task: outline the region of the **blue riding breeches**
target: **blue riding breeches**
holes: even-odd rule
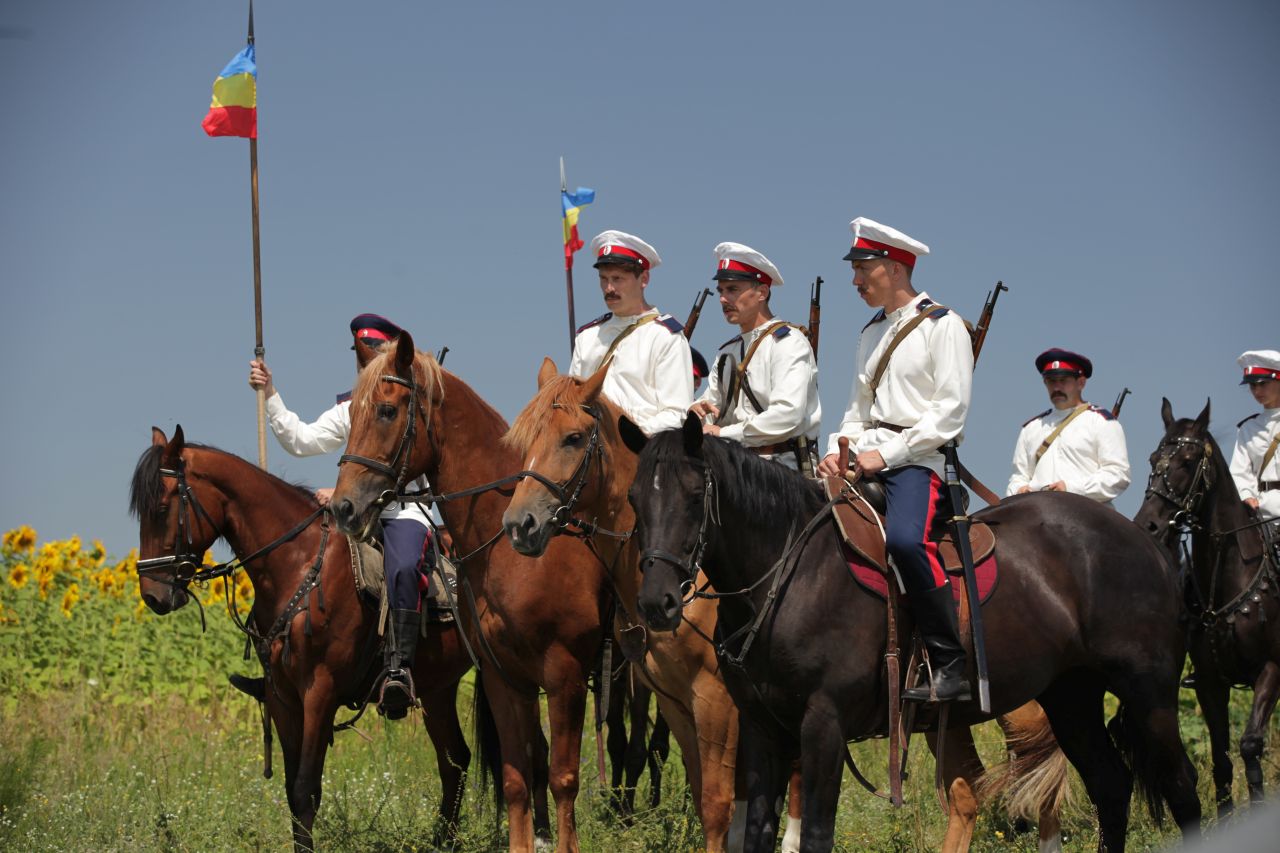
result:
[[[383,519],[384,569],[388,604],[391,609],[418,610],[420,598],[420,567],[427,557],[430,544],[428,527],[414,519]]]
[[[936,543],[928,541],[928,534],[944,498],[942,479],[930,469],[918,466],[907,466],[880,472],[879,476],[885,487],[886,503],[886,550],[896,565],[909,594],[931,590],[941,586],[947,581]]]

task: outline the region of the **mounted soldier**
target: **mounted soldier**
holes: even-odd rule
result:
[[[391,503],[381,512],[385,590],[390,613],[389,636],[384,639],[384,675],[377,708],[388,719],[402,719],[416,700],[410,672],[421,628],[420,590],[420,569],[431,557],[429,518],[419,503]],[[337,403],[309,424],[287,408],[273,383],[272,373],[263,360],[250,361],[249,385],[265,389],[267,417],[272,431],[280,445],[293,456],[308,456],[328,453],[346,446],[351,427],[350,392],[337,395]],[[401,327],[376,314],[360,314],[350,324],[358,371],[401,332]],[[334,489],[317,489],[316,497],[322,505],[328,505]],[[425,479],[414,486],[426,489]]]
[[[1239,422],[1237,437],[1230,464],[1232,478],[1243,502],[1262,518],[1280,519],[1280,445],[1280,351],[1273,350],[1245,351],[1237,361],[1243,371],[1242,384],[1247,384],[1254,399],[1262,406],[1264,411],[1250,416]],[[1276,536],[1273,523],[1271,535]]]
[[[647,435],[680,426],[693,399],[694,370],[689,344],[682,332],[683,325],[669,314],[662,314],[646,301],[645,290],[650,282],[650,272],[662,262],[656,250],[640,238],[611,229],[598,235],[590,243],[604,301],[610,311],[578,329],[568,375],[587,379],[608,362],[609,366],[602,391],[623,410]]]
[[[957,314],[914,289],[911,276],[918,258],[929,253],[928,246],[900,231],[861,216],[850,223],[854,244],[844,259],[852,262],[854,286],[867,305],[880,310],[862,330],[849,406],[836,433],[832,434],[818,473],[839,477],[838,440],[848,438],[853,472],[865,478],[878,478],[884,485],[886,500],[886,549],[900,575],[931,662],[933,695],[939,701],[968,700],[971,692],[965,675],[966,655],[959,636],[956,608],[936,543],[929,541],[930,527],[945,502],[943,444],[960,439],[970,402],[973,363],[972,342],[965,323]],[[930,685],[903,691],[904,699],[928,701]]]
[[[736,441],[761,457],[771,459],[810,476],[814,473],[817,435],[821,422],[821,407],[818,394],[816,360],[803,327],[775,318],[769,304],[772,288],[784,284],[776,266],[761,253],[740,243],[724,242],[715,247],[717,291],[725,319],[739,326],[740,333],[721,346],[704,395],[690,408],[700,419],[714,418],[703,426],[704,433]]]
[[[1007,496],[1037,491],[1064,491],[1082,495],[1108,505],[1126,489],[1130,482],[1130,470],[1123,428],[1111,410],[1088,404],[1082,396],[1087,380],[1092,377],[1093,367],[1087,356],[1054,347],[1040,354],[1034,361],[1053,406],[1024,422],[1013,454],[1013,472],[1006,491]]]

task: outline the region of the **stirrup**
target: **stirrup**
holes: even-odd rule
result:
[[[416,691],[411,672],[403,667],[384,671],[378,692],[377,709],[379,714],[388,719],[395,720],[404,718],[410,709],[421,707]],[[390,685],[394,704],[387,704],[387,690]],[[404,703],[394,699],[394,693],[399,693],[405,697]]]

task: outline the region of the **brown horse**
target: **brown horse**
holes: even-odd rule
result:
[[[186,443],[180,425],[171,440],[154,427],[152,444],[141,456],[131,482],[131,511],[140,521],[140,597],[155,614],[167,614],[192,600],[188,587],[205,551],[222,537],[239,558],[249,558],[244,567],[254,587],[254,603],[248,627],[258,635],[260,656],[266,653],[265,703],[280,740],[285,764],[285,782],[296,850],[313,850],[312,825],[320,803],[323,767],[339,705],[365,701],[378,671],[377,607],[363,604],[356,590],[347,538],[329,531],[312,492],[285,482],[233,455],[207,446]],[[470,753],[460,727],[456,708],[457,682],[472,665],[453,625],[429,624],[418,648],[414,673],[421,690],[425,727],[436,749],[443,794],[434,842],[446,844],[455,838]]]
[[[698,418],[690,416],[681,429],[656,434],[644,447],[629,498],[636,510],[644,576],[639,607],[654,630],[675,630],[695,564],[701,566],[721,594],[716,637],[729,689],[742,713],[739,754],[748,778],[747,851],[773,850],[777,828],[776,803],[797,754],[803,767],[801,850],[831,850],[846,740],[887,734],[885,657],[886,619],[884,605],[852,582],[819,487],[780,465],[761,460],[733,443],[704,436]],[[1177,686],[1182,660],[1177,581],[1152,539],[1110,509],[1074,494],[1044,493],[1013,498],[974,515],[998,530],[999,587],[984,608],[993,713],[1003,713],[1038,698],[1066,755],[1079,772],[1098,811],[1100,845],[1113,853],[1123,851],[1135,777],[1157,817],[1167,803],[1186,837],[1198,835],[1200,812],[1193,769],[1178,733]],[[1114,743],[1103,723],[1103,697],[1110,690],[1124,705]],[[951,728],[988,720],[975,703],[956,703],[949,711]],[[926,707],[917,722],[938,726]]]
[[[501,795],[506,799],[511,851],[532,851],[534,842],[529,807],[532,766],[530,751],[538,736],[538,689],[546,691],[551,726],[551,788],[556,804],[559,851],[578,851],[574,804],[579,785],[579,762],[588,680],[602,642],[602,623],[608,603],[607,579],[593,556],[571,540],[558,540],[537,560],[514,553],[502,535],[501,518],[510,490],[486,488],[439,504],[458,550],[463,625],[472,645],[480,649],[481,681],[494,713],[501,750]],[[519,470],[519,456],[499,442],[508,424],[462,380],[441,368],[429,354],[415,352],[412,336],[405,332],[361,373],[351,400],[352,431],[331,505],[340,530],[365,537],[376,523],[382,503],[398,492],[409,479],[424,474],[439,493],[455,493],[498,481]]]
[[[567,542],[607,573],[616,597],[614,629],[617,642],[657,698],[659,706],[681,748],[695,808],[702,823],[707,850],[724,851],[733,813],[737,712],[721,678],[713,647],[707,640],[715,625],[715,604],[710,599],[697,599],[683,613],[693,631],[649,635],[635,606],[640,583],[638,550],[629,534],[634,525],[634,514],[626,499],[636,468],[636,455],[623,444],[618,432],[619,409],[601,393],[607,365],[586,381],[558,374],[553,361],[545,359],[538,374],[539,391],[521,413],[502,441],[523,456],[522,467],[542,476],[526,478],[517,486],[502,521],[514,550],[536,558],[553,542]],[[562,535],[574,515],[591,520],[588,530],[579,530],[579,539]],[[555,493],[545,483],[565,484]]]
[[[1168,548],[1175,566],[1181,562],[1180,546],[1188,534],[1191,541],[1189,571],[1186,577],[1186,601],[1191,619],[1189,651],[1196,675],[1194,689],[1209,730],[1218,813],[1223,818],[1233,810],[1232,784],[1233,770],[1229,755],[1228,696],[1233,684],[1253,688],[1253,704],[1240,745],[1251,803],[1261,802],[1264,794],[1261,760],[1269,721],[1280,693],[1280,576],[1273,558],[1267,555],[1259,521],[1250,515],[1233,482],[1226,458],[1209,432],[1210,404],[1194,419],[1175,419],[1169,401],[1164,398],[1161,413],[1167,431],[1150,458],[1152,472],[1135,522]]]

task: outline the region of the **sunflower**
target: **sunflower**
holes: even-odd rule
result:
[[[26,585],[30,577],[30,568],[24,563],[18,563],[14,565],[9,574],[8,579],[9,584],[15,589],[21,589]]]
[[[72,583],[68,587],[64,593],[60,607],[61,612],[65,618],[71,618],[72,611],[76,604],[81,598],[78,584]]]
[[[3,539],[3,547],[7,550],[15,552],[29,552],[33,549],[36,542],[37,535],[35,530],[24,524],[5,533]]]

